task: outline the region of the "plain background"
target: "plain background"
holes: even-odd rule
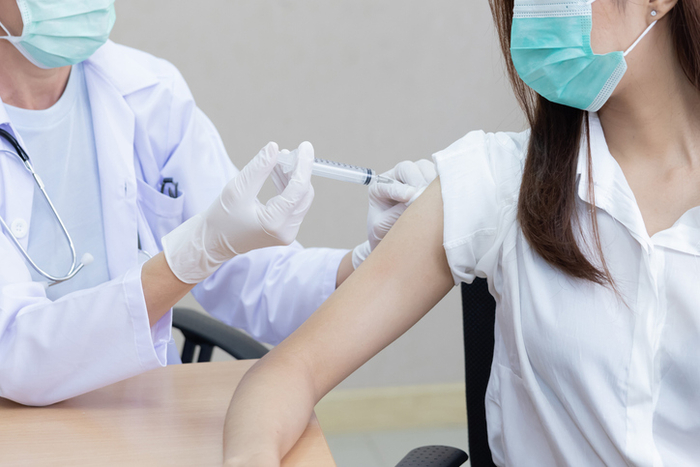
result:
[[[374,168],[381,173],[402,160],[428,158],[472,130],[519,131],[525,126],[505,75],[487,0],[203,0],[118,0],[113,40],[167,59],[177,66],[189,84],[196,101],[218,128],[232,160],[240,169],[270,140],[278,142],[281,147],[293,148],[306,139],[314,144],[317,157]],[[460,296],[456,287],[426,318],[344,382],[341,387],[368,387],[463,382]],[[314,178],[316,198],[297,239],[305,246],[352,248],[366,239],[367,187]],[[260,199],[273,193],[268,186]]]

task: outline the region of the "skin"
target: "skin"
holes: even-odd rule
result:
[[[700,204],[700,123],[700,95],[685,76],[676,57],[665,17],[677,1],[627,2],[622,10],[614,1],[603,2],[599,0],[593,4],[593,25],[600,23],[611,26],[592,35],[592,47],[597,54],[615,50],[626,50],[649,24],[659,17],[659,22],[627,57],[629,69],[608,103],[600,110],[599,115],[611,153],[621,167],[637,201],[649,235],[670,228],[683,213]],[[617,35],[614,26],[626,25]],[[657,17],[650,16],[652,9],[657,11]]]
[[[376,249],[344,284],[290,337],[270,352],[247,373],[237,389],[228,412],[225,428],[225,454],[231,466],[278,466],[280,460],[296,441],[306,425],[317,401],[349,374],[410,328],[452,288],[453,282],[442,245],[442,214],[439,182],[434,182],[399,219]]]
[[[281,459],[299,438],[317,402],[338,383],[417,322],[452,288],[453,282],[442,244],[442,200],[439,178],[406,211],[374,252],[305,324],[251,368],[238,387],[230,404],[224,431],[224,462],[230,466],[278,467]],[[667,14],[675,4],[675,0],[632,0],[622,9],[616,0],[598,0],[593,5],[592,49],[597,53],[626,50],[656,18],[660,21],[628,57],[628,72],[608,103],[599,113],[611,152],[620,165],[633,191],[650,235],[669,227],[688,209],[700,204],[700,134],[700,93],[688,83],[679,67],[669,38]]]
[[[0,58],[3,64],[0,74],[0,95],[5,103],[17,107],[35,110],[42,110],[51,107],[61,96],[66,86],[70,72],[70,67],[63,67],[45,70],[32,65],[8,40],[0,40]],[[23,25],[21,15],[15,0],[0,0],[0,20],[13,36],[21,36]],[[5,32],[0,28],[0,36],[6,36]]]
[[[50,69],[42,69],[32,64],[8,41],[0,39],[0,96],[3,102],[16,107],[33,110],[41,110],[49,108],[57,102],[65,90],[70,73],[70,66]],[[166,261],[163,253],[159,253],[143,265],[141,277],[143,290],[150,324],[154,325],[174,305],[195,286],[181,282],[173,273]],[[0,0],[0,21],[14,37],[21,35],[23,26],[21,14],[15,0]],[[349,252],[340,263],[336,278],[336,286],[340,285],[353,271],[351,255]],[[6,36],[5,32],[0,28],[0,36]]]

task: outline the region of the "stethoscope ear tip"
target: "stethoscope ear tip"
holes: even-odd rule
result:
[[[81,262],[84,266],[88,266],[90,264],[94,261],[94,257],[89,253],[85,253],[81,258]]]

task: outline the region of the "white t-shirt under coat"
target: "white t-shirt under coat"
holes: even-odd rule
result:
[[[76,64],[72,69],[66,88],[58,101],[50,108],[43,110],[29,110],[6,105],[6,109],[15,127],[22,137],[34,169],[44,182],[46,191],[73,240],[78,260],[87,252],[95,258],[93,262],[68,281],[48,287],[46,294],[48,298],[55,300],[68,293],[96,286],[109,280],[104,234],[98,166],[89,97],[82,64]],[[39,189],[35,186],[29,232],[28,253],[34,262],[46,272],[55,276],[64,276],[69,269],[72,261],[70,249],[61,227]],[[49,281],[30,267],[33,281]]]

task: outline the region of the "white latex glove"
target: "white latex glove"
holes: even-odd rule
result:
[[[416,162],[406,161],[400,162],[391,170],[382,174],[382,176],[396,180],[401,183],[381,183],[373,182],[369,188],[369,207],[367,224],[368,240],[354,249],[352,255],[352,261],[354,268],[358,267],[383,238],[396,221],[405,210],[425,189],[437,176],[434,163],[423,159]]]
[[[271,174],[271,178],[278,194],[281,194],[285,187],[287,186],[291,179],[293,171],[287,171],[287,173],[282,165],[276,164]],[[290,151],[286,149],[279,150],[280,154],[289,154]]]
[[[299,157],[290,178],[284,180],[279,194],[263,204],[256,198],[265,181],[275,167],[279,151],[276,143],[269,143],[243,169],[239,174],[227,183],[220,195],[207,210],[191,218],[162,238],[164,253],[169,266],[178,279],[186,283],[198,283],[213,273],[224,262],[236,255],[258,248],[290,244],[295,239],[302,221],[312,202],[314,193],[310,180],[314,152],[311,144],[306,142],[299,145]]]

